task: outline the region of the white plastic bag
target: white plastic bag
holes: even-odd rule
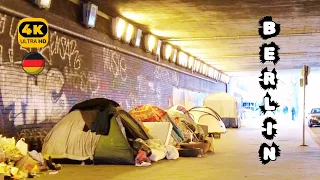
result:
[[[28,145],[29,144],[25,143],[25,139],[23,138],[21,138],[16,144],[16,148],[19,150],[22,155],[26,156],[28,153]]]
[[[166,148],[167,150],[166,157],[169,161],[169,159],[173,159],[174,160],[179,158],[179,153],[177,149],[173,146],[171,145],[167,145]]]
[[[149,157],[150,160],[154,162],[164,159],[166,156],[166,152],[159,149],[155,149],[151,148],[151,151],[152,153]]]

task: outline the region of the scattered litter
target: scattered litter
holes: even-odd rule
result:
[[[53,171],[48,173],[50,174],[48,175],[54,175],[58,174],[58,171]]]
[[[49,160],[45,160],[42,155],[42,154],[34,150],[28,153],[28,145],[23,138],[16,143],[15,138],[7,138],[0,135],[0,175],[3,175],[4,179],[14,179],[16,180],[29,178],[33,178],[41,172],[49,170],[60,170],[62,165],[52,163],[50,156]],[[53,172],[50,172],[50,174],[56,174],[59,172],[57,171]]]

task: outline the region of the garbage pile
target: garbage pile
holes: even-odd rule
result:
[[[43,156],[38,152],[34,150],[28,152],[28,145],[23,138],[16,142],[15,138],[7,138],[0,135],[0,175],[4,176],[6,180],[7,179],[13,179],[17,180],[29,178],[32,178],[39,175],[41,173],[47,171],[56,171],[61,169],[61,165],[52,163],[51,157],[47,160],[43,158]]]

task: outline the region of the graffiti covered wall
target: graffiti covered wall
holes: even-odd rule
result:
[[[86,99],[101,97],[112,99],[121,104],[124,109],[129,110],[138,105],[150,103],[166,109],[169,105],[173,95],[172,91],[173,87],[177,87],[209,93],[216,91],[225,91],[225,85],[218,83],[217,84],[202,80],[159,66],[144,61],[110,49],[96,45],[92,43],[66,35],[58,31],[50,30],[50,41],[46,47],[38,49],[26,49],[19,46],[17,39],[17,24],[20,19],[0,12],[0,133],[29,136],[36,136],[43,137],[47,133],[38,133],[31,129],[41,129],[40,132],[46,132],[66,114],[73,105]],[[46,63],[44,71],[39,75],[35,77],[26,74],[21,67],[21,61],[24,55],[29,52],[39,52],[45,57]]]

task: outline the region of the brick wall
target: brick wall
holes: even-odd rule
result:
[[[17,25],[19,18],[5,12],[0,12],[0,133],[17,135],[17,134],[43,138],[48,130],[65,115],[72,106],[76,103],[90,98],[103,97],[115,100],[127,110],[141,104],[151,103],[163,108],[167,108],[169,100],[172,96],[173,87],[208,93],[226,91],[226,84],[214,83],[181,73],[105,47],[65,34],[54,29],[50,29],[50,40],[48,45],[41,49],[25,49],[20,47],[17,40]],[[67,1],[55,0],[51,11],[42,11],[35,8],[25,1],[17,2],[0,0],[0,5],[7,7],[34,17],[44,17],[51,23],[76,32],[80,32],[86,36],[101,40],[109,44],[117,46],[140,55],[154,59],[151,55],[138,48],[133,48],[112,40],[106,35],[110,27],[105,19],[99,18],[97,28],[93,30],[84,29],[78,22],[80,12],[79,7]],[[46,58],[46,66],[44,71],[36,77],[29,76],[24,72],[19,64],[25,54],[32,51],[40,52]]]

